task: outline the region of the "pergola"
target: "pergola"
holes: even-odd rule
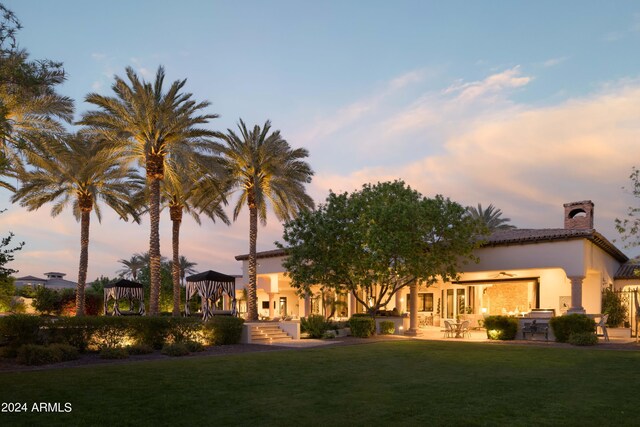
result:
[[[110,299],[114,299],[114,306],[113,315],[118,316],[122,314],[119,308],[118,300],[123,299],[129,299],[130,308],[134,307],[132,306],[133,300],[137,300],[139,303],[138,315],[145,315],[144,296],[144,292],[143,285],[126,279],[121,279],[118,281],[104,286],[104,314],[107,315],[107,304]]]
[[[185,315],[190,315],[188,305],[189,301],[196,293],[200,296],[202,303],[203,320],[207,320],[212,316],[218,314],[229,314],[234,316],[237,314],[235,292],[235,277],[210,270],[205,272],[200,273],[187,277],[186,282]],[[231,310],[215,310],[215,303],[222,297],[223,293],[227,294],[231,300]]]

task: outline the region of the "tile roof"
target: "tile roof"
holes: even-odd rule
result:
[[[640,262],[637,260],[632,260],[620,266],[614,276],[614,279],[640,279]]]

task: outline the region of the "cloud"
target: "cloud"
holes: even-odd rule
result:
[[[497,88],[508,89],[526,84],[529,80],[518,75],[516,69],[497,78],[488,78],[473,84],[459,84],[443,92],[455,97],[424,100],[416,104],[431,104],[431,109],[455,113],[455,123],[462,124],[456,129],[449,126],[441,143],[442,152],[406,158],[403,164],[360,168],[349,173],[319,173],[314,180],[314,192],[320,194],[331,189],[335,191],[352,191],[364,183],[401,178],[425,195],[444,194],[467,205],[495,203],[520,227],[562,227],[562,203],[592,198],[600,215],[596,217],[596,226],[610,238],[616,238],[612,220],[625,211],[628,201],[623,200],[620,187],[625,185],[631,166],[638,160],[629,154],[637,152],[637,139],[640,132],[640,81],[628,81],[605,85],[601,90],[588,96],[572,99],[551,107],[534,107],[505,103],[495,107],[487,104],[483,110],[453,109],[462,105],[456,102],[460,95],[471,88],[475,88],[476,105],[483,105],[482,98],[493,98],[492,91]],[[425,125],[424,131],[434,132],[446,126],[446,122]],[[417,107],[407,108],[419,116]],[[404,141],[396,141],[396,146],[401,147]]]
[[[457,101],[463,103],[470,103],[489,94],[495,94],[503,92],[507,89],[512,89],[521,87],[527,85],[533,78],[526,76],[521,76],[520,67],[517,66],[499,73],[494,74],[480,81],[465,83],[461,82],[450,86],[443,91],[443,94],[457,94]]]
[[[542,66],[546,68],[553,67],[560,64],[564,62],[569,58],[565,56],[562,57],[550,58],[542,63]]]
[[[107,60],[107,55],[103,53],[92,53],[91,56],[95,61],[104,61],[106,58]]]

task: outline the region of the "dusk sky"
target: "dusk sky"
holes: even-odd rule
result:
[[[221,114],[209,127],[216,130],[235,128],[239,118],[252,125],[271,121],[293,147],[307,147],[315,175],[307,190],[319,204],[330,191],[352,191],[369,182],[402,179],[427,196],[442,194],[464,205],[497,205],[519,228],[562,228],[564,203],[589,199],[595,203],[595,228],[610,240],[620,240],[613,221],[638,201],[621,187],[629,187],[632,166],[640,166],[640,3],[629,1],[446,2],[418,1],[176,1],[0,0],[17,15],[24,27],[17,35],[21,46],[29,51],[32,59],[47,58],[63,62],[69,79],[58,91],[76,100],[76,117],[91,107],[82,101],[89,91],[110,95],[114,75],[124,76],[125,66],[132,66],[143,78],[152,79],[158,66],[164,65],[169,80],[188,78],[186,90],[212,103],[207,112]],[[9,267],[20,270],[17,276],[32,275],[42,277],[44,272],[60,271],[77,280],[80,227],[69,210],[52,219],[49,205],[31,213],[9,202],[10,193],[0,188],[0,207],[9,209],[0,216],[0,236],[11,230],[26,245]],[[211,269],[230,274],[241,274],[241,265],[233,256],[248,253],[248,213],[246,209],[232,226],[204,221],[201,227],[186,215],[182,227],[181,252],[201,270]],[[148,217],[139,225],[124,222],[105,209],[102,223],[92,216],[88,280],[104,275],[112,277],[121,266],[117,260],[148,250],[149,230]],[[267,226],[259,229],[257,250],[270,250],[282,234],[282,226],[270,211]],[[161,213],[161,252],[171,257],[171,226],[168,210]],[[618,241],[617,245],[630,256],[638,255]]]

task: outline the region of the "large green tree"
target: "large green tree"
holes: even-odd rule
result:
[[[241,119],[239,125],[239,135],[229,129],[225,135],[219,135],[224,144],[220,147],[221,159],[228,182],[228,191],[240,193],[233,214],[234,222],[245,205],[249,210],[249,252],[248,320],[258,320],[256,285],[256,249],[259,218],[263,225],[266,224],[268,206],[272,209],[279,220],[283,221],[292,219],[299,213],[312,208],[314,204],[312,198],[306,193],[305,184],[310,183],[313,172],[307,161],[302,160],[308,157],[308,151],[303,148],[293,149],[281,135],[279,130],[271,131],[271,124],[268,120],[262,127],[256,125],[250,131]]]
[[[211,131],[200,127],[218,115],[212,114],[201,114],[201,110],[209,106],[209,102],[197,102],[192,99],[192,93],[182,93],[186,80],[174,81],[165,92],[164,87],[165,71],[159,66],[154,83],[149,83],[141,80],[132,68],[128,67],[126,71],[128,82],[117,76],[112,86],[115,96],[111,97],[92,93],[86,96],[86,101],[97,106],[98,110],[85,113],[80,122],[101,133],[110,143],[111,147],[126,158],[135,158],[146,171],[148,191],[148,209],[150,217],[150,236],[149,243],[151,288],[150,293],[150,315],[158,314],[160,286],[160,270],[161,264],[159,228],[160,220],[160,184],[168,172],[169,166],[167,160],[171,153],[196,151],[205,138],[216,135]]]
[[[70,205],[76,218],[81,225],[79,271],[76,298],[76,313],[79,317],[84,314],[84,294],[87,276],[90,220],[93,210],[100,222],[102,217],[101,208],[97,201],[102,201],[126,221],[130,216],[136,221],[140,221],[131,199],[131,194],[139,190],[142,180],[136,172],[120,164],[93,135],[83,134],[73,134],[59,140],[47,142],[48,152],[44,156],[34,159],[32,168],[20,170],[18,175],[22,185],[11,198],[12,202],[18,202],[30,211],[40,209],[44,204],[53,203],[51,215],[55,217]]]
[[[628,248],[640,246],[640,202],[637,207],[632,206],[628,208],[627,214],[626,218],[615,220],[617,230],[622,236],[622,240]],[[633,166],[631,175],[629,177],[632,183],[630,188],[628,189],[634,197],[640,201],[640,169]]]
[[[473,251],[480,244],[476,236],[484,231],[479,223],[467,215],[464,207],[444,197],[426,198],[400,181],[363,185],[361,190],[348,194],[330,193],[326,201],[314,211],[303,213],[297,218],[286,223],[283,237],[285,244],[278,244],[282,248],[287,248],[287,257],[283,264],[291,280],[291,284],[302,294],[311,294],[313,285],[320,285],[324,291],[349,292],[372,313],[385,306],[399,290],[414,282],[431,284],[440,279],[446,281],[456,278],[462,264],[474,260]]]
[[[118,261],[123,267],[117,272],[119,276],[124,277],[129,277],[135,282],[141,269],[146,266],[145,260],[138,254],[134,254],[128,259],[121,259]]]
[[[489,232],[500,230],[515,229],[516,227],[509,223],[512,219],[502,217],[502,211],[491,204],[484,210],[479,202],[477,208],[472,206],[466,208],[469,216],[479,221],[486,226]]]

